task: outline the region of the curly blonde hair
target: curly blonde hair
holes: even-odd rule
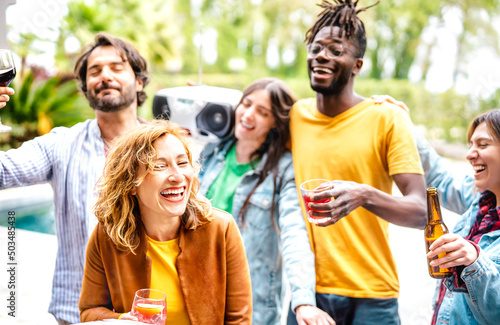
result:
[[[137,198],[132,193],[132,189],[141,184],[147,174],[152,171],[157,159],[157,153],[154,147],[154,142],[163,135],[169,134],[178,138],[185,148],[189,162],[197,174],[200,168],[199,163],[193,159],[193,144],[187,136],[187,133],[176,124],[162,120],[157,120],[152,122],[135,127],[117,140],[107,158],[103,174],[97,184],[98,199],[94,208],[95,214],[100,222],[104,225],[105,231],[116,246],[123,251],[129,250],[133,253],[140,244],[139,228],[140,212]],[[199,226],[210,221],[212,212],[211,203],[205,197],[198,197],[199,180],[195,175],[185,212],[181,217],[181,221],[185,229],[194,230]],[[146,172],[139,175],[139,169],[140,165],[145,166]]]

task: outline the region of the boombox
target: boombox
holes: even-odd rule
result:
[[[153,103],[153,113],[155,118],[163,119],[167,119],[178,124],[182,127],[188,130],[195,139],[202,144],[216,142],[232,134],[234,126],[234,110],[241,99],[242,91],[232,89],[207,86],[185,86],[183,87],[177,87],[161,89],[155,95]]]

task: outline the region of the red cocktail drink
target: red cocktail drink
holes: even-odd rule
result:
[[[332,198],[329,197],[314,201],[311,200],[311,197],[315,195],[333,189],[329,185],[329,181],[325,179],[314,179],[305,182],[301,184],[300,188],[306,211],[309,222],[314,223],[319,223],[326,222],[332,218],[329,216],[314,216],[309,212],[324,212],[320,210],[311,209],[308,205],[312,202],[317,204],[330,202]]]
[[[331,201],[331,198],[327,198],[316,201],[312,201],[309,196],[305,195],[303,195],[303,198],[304,202],[307,212],[311,211],[322,212],[321,210],[316,210],[309,208],[308,203],[312,202],[313,203],[327,203]],[[321,217],[309,216],[316,219],[317,218],[321,219]]]

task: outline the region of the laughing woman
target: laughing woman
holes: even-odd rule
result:
[[[250,270],[254,310],[252,317],[254,324],[276,325],[281,323],[282,291],[282,274],[285,272],[291,288],[291,306],[299,324],[333,324],[333,320],[324,312],[316,307],[315,292],[315,277],[314,256],[311,250],[296,188],[291,154],[287,147],[289,136],[289,114],[294,101],[290,91],[284,82],[274,78],[263,78],[255,81],[244,90],[242,98],[235,111],[235,127],[234,136],[214,145],[208,145],[203,152],[203,169],[200,175],[201,184],[200,193],[205,194],[211,199],[214,206],[233,214],[239,225],[246,251]]]
[[[448,252],[447,256],[434,260],[431,264],[446,268],[453,268],[452,276],[442,281],[437,293],[437,298],[432,324],[500,324],[500,251],[500,110],[496,109],[487,112],[475,118],[468,131],[468,140],[470,148],[466,156],[474,170],[475,185],[480,194],[470,208],[455,225],[454,233],[444,235],[438,239],[431,245],[428,257],[431,258],[444,252]],[[452,177],[445,177],[437,184],[433,184],[442,190],[442,195],[446,196],[449,188],[453,192]]]
[[[108,157],[103,175],[98,185],[98,200],[96,204],[96,214],[99,222],[88,243],[82,291],[79,305],[82,321],[101,320],[107,318],[118,318],[131,310],[135,292],[139,289],[152,288],[164,291],[167,295],[167,324],[250,324],[252,307],[249,272],[241,237],[233,218],[228,213],[212,208],[207,200],[197,196],[199,184],[189,142],[179,128],[165,121],[156,121],[149,124],[139,126],[118,140]]]

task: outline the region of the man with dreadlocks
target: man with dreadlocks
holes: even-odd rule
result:
[[[335,4],[324,0],[321,5],[323,9],[317,21],[306,34],[308,70],[312,89],[316,91],[316,97],[297,102],[292,109],[290,126],[292,150],[297,184],[312,179],[329,179],[330,189],[314,196],[312,200],[334,197],[329,203],[309,203],[309,207],[322,212],[310,212],[310,216],[330,218],[326,222],[314,225],[308,222],[308,231],[316,259],[316,292],[317,306],[332,316],[337,324],[400,324],[397,299],[399,288],[397,271],[388,240],[388,223],[421,229],[425,226],[426,218],[425,183],[419,157],[407,115],[401,108],[387,102],[376,105],[372,99],[363,98],[353,91],[354,80],[362,67],[366,43],[365,26],[356,15],[368,8],[356,9],[357,1],[335,0]],[[403,196],[392,196],[393,180],[397,184]],[[289,324],[293,324],[293,317],[289,317]]]

